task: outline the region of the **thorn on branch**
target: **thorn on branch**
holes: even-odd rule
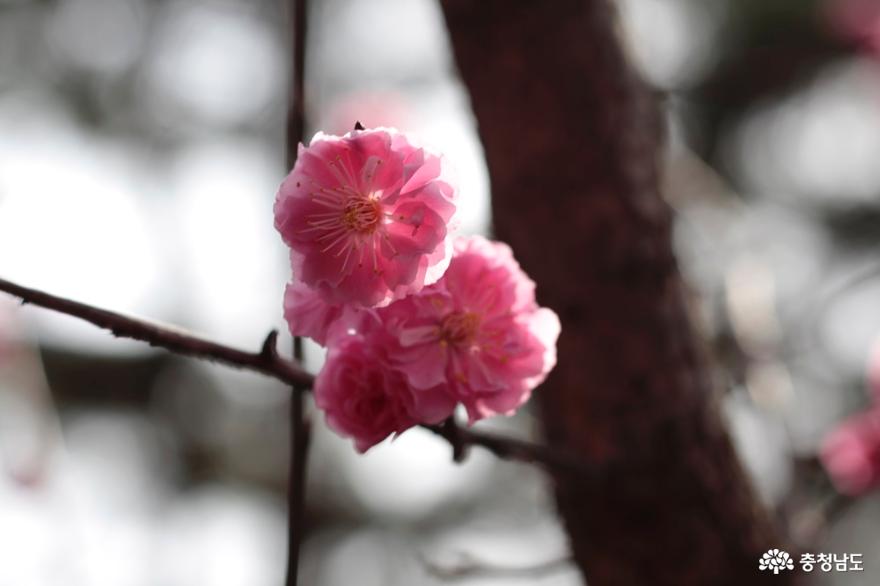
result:
[[[442,425],[442,434],[451,445],[453,452],[453,459],[456,463],[460,463],[464,461],[467,455],[467,446],[462,435],[461,430],[456,423],[454,416],[448,418]]]
[[[279,333],[274,329],[269,332],[264,341],[261,348],[260,355],[269,363],[273,362],[280,357],[277,350],[277,341]]]

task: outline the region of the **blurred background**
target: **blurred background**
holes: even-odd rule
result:
[[[811,551],[863,553],[865,573],[812,573],[818,584],[876,585],[880,571],[880,498],[839,498],[815,458],[821,439],[843,419],[867,406],[866,368],[880,329],[880,5],[875,0],[618,0],[621,32],[639,69],[661,95],[668,122],[665,195],[677,212],[675,242],[697,320],[712,349],[734,438],[763,497],[799,543],[819,543]],[[256,348],[271,328],[284,330],[280,301],[288,273],[283,245],[272,227],[272,201],[285,172],[283,142],[290,45],[283,6],[266,0],[0,0],[0,276],[97,305],[171,322],[241,348]],[[0,299],[0,585],[236,586],[282,583],[286,552],[287,389],[271,381],[122,342],[77,321]],[[544,477],[529,467],[497,461],[477,449],[463,466],[451,464],[449,445],[418,429],[361,457],[318,422],[310,458],[302,582],[324,586],[441,584],[459,569],[458,583],[579,585]],[[461,233],[490,233],[489,182],[465,90],[457,79],[441,13],[433,0],[327,0],[313,3],[309,22],[307,90],[310,131],[347,132],[356,121],[410,130],[450,158],[461,181]],[[486,424],[521,437],[538,438],[536,418],[527,413]],[[308,366],[320,367],[321,349],[309,346]],[[534,574],[516,571],[556,561],[551,569]],[[514,571],[467,572],[475,564]]]

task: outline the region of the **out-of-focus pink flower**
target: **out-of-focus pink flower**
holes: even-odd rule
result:
[[[379,128],[352,132],[341,137],[317,133],[307,149],[301,145],[295,167],[282,184],[275,202],[275,225],[290,248],[294,277],[314,289],[330,304],[354,304],[366,307],[382,306],[436,281],[448,266],[450,254],[449,224],[455,211],[455,192],[440,157],[412,145],[406,136],[396,130]]]
[[[441,386],[425,389],[417,389],[410,385],[402,372],[390,367],[384,346],[359,334],[345,334],[335,338],[329,350],[325,364],[315,381],[314,392],[316,405],[324,411],[329,427],[341,435],[354,439],[357,450],[362,453],[392,434],[399,434],[419,423],[438,423],[453,414],[455,402]]]
[[[556,342],[561,328],[555,312],[538,306],[535,300],[535,285],[520,268],[508,246],[478,237],[457,239],[449,269],[437,283],[378,312],[394,347],[389,352],[395,367],[405,373],[408,381],[418,390],[446,385],[450,394],[465,405],[471,422],[497,414],[511,414],[529,398],[532,389],[541,383],[556,363]]]
[[[851,39],[863,45],[869,50],[876,53],[880,53],[880,4],[875,0],[826,0],[824,7],[825,16],[832,30],[843,37]]]
[[[841,493],[854,496],[865,492],[880,485],[880,408],[874,407],[845,421],[825,438],[820,453],[821,460],[835,486]]]

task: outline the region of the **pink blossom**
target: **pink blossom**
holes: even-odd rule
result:
[[[543,381],[556,362],[556,341],[560,331],[559,320],[553,311],[538,306],[535,300],[535,285],[520,268],[508,246],[478,237],[457,239],[450,267],[439,282],[378,312],[394,344],[394,350],[389,352],[396,368],[404,372],[410,384],[418,390],[447,385],[450,394],[465,405],[471,422],[497,414],[511,414],[528,399],[532,390]]]
[[[280,187],[275,204],[275,226],[291,249],[291,259],[295,277],[317,291],[329,304],[353,304],[369,307],[385,305],[439,279],[448,265],[450,254],[449,224],[455,211],[455,191],[449,180],[441,157],[412,145],[405,135],[395,130],[379,128],[352,132],[340,137],[317,133],[307,148],[301,145],[295,167]]]
[[[438,423],[453,414],[455,402],[441,386],[427,389],[417,389],[410,385],[403,374],[389,365],[388,357],[383,352],[384,346],[359,334],[342,334],[333,340],[324,366],[316,378],[314,392],[317,406],[324,410],[328,426],[341,435],[353,438],[358,451],[362,453],[392,434],[399,434],[419,423]]]
[[[858,495],[880,485],[880,408],[875,407],[845,421],[825,438],[820,453],[820,458],[836,488],[842,493],[850,495]]]
[[[321,345],[326,345],[327,338],[336,331],[343,333],[359,319],[361,311],[357,307],[326,303],[318,292],[310,288],[300,281],[293,281],[286,286],[284,297],[284,317],[288,324],[291,335],[309,337]]]

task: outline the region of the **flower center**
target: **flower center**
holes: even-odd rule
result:
[[[382,216],[381,206],[378,200],[371,197],[350,198],[346,203],[343,209],[342,222],[349,230],[363,234],[369,234],[375,231],[379,224]]]
[[[467,311],[461,312],[457,311],[445,316],[441,322],[440,329],[440,335],[441,343],[457,346],[468,345],[474,340],[480,323],[480,318],[479,314]]]

